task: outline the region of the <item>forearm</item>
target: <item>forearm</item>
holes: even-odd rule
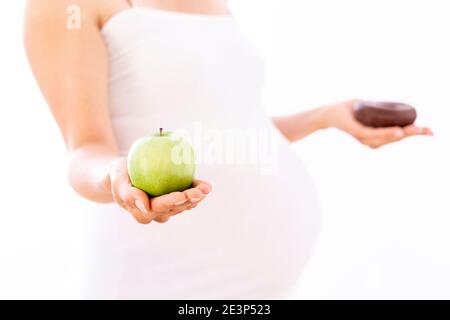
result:
[[[113,201],[110,188],[109,175],[109,171],[112,163],[121,156],[114,150],[108,147],[100,145],[86,145],[78,148],[70,152],[70,158],[68,172],[69,181],[74,190],[83,197],[91,201],[104,203]]]
[[[289,141],[294,142],[299,140],[321,129],[329,127],[327,117],[329,107],[322,107],[311,110],[304,112],[286,116],[277,117],[273,117],[272,120],[275,125],[281,132]]]

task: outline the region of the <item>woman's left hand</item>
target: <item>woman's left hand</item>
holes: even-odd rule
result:
[[[375,149],[390,143],[396,142],[409,137],[420,135],[430,136],[434,134],[430,128],[429,128],[412,125],[405,127],[373,128],[365,126],[356,120],[353,113],[353,107],[358,100],[352,100],[327,107],[326,113],[327,127],[334,127],[348,133],[363,144]]]

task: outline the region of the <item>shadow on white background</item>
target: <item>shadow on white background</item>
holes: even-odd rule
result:
[[[321,237],[315,254],[299,283],[295,298],[449,298],[450,241],[449,166],[450,68],[450,21],[447,16],[449,9],[446,1],[394,1],[318,0],[314,1],[274,0],[233,0],[232,7],[244,30],[253,37],[264,53],[267,63],[267,82],[265,99],[269,113],[279,114],[303,110],[326,103],[357,97],[381,100],[400,100],[415,105],[419,111],[419,123],[431,126],[437,135],[433,138],[415,138],[374,151],[359,145],[349,137],[334,130],[318,133],[295,146],[311,173],[321,200],[323,223]],[[0,182],[0,298],[77,298],[80,290],[79,266],[82,255],[80,244],[83,238],[83,203],[70,189],[65,178],[66,156],[62,139],[30,72],[23,52],[21,33],[23,1],[10,2],[0,14],[0,33],[4,44],[0,61],[2,97],[0,124],[1,153]]]

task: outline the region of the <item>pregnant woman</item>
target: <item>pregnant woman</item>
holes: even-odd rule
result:
[[[137,1],[115,0],[29,0],[26,13],[25,46],[33,71],[63,135],[69,154],[69,182],[81,196],[92,201],[92,211],[86,222],[85,298],[116,299],[247,299],[284,297],[295,284],[313,249],[319,228],[318,203],[311,180],[289,144],[321,129],[335,127],[353,136],[362,143],[374,148],[411,136],[432,134],[429,129],[412,126],[375,129],[364,127],[353,119],[351,101],[314,109],[308,112],[270,119],[266,117],[261,106],[261,89],[263,81],[263,65],[254,47],[240,31],[225,2],[220,0],[147,0]],[[126,164],[128,151],[135,140],[161,128],[191,130],[200,127],[203,134],[251,130],[269,133],[275,171],[262,173],[256,162],[203,162],[198,165],[197,178],[191,189],[151,198],[131,185]]]

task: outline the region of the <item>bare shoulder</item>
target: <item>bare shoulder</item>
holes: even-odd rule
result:
[[[27,0],[25,20],[25,23],[39,23],[40,25],[45,24],[54,27],[58,25],[66,25],[71,18],[78,16],[82,23],[94,24],[101,28],[106,21],[113,15],[122,10],[128,8],[128,2],[125,0]]]
[[[96,25],[99,19],[97,1],[87,0],[27,0],[26,4],[24,34],[26,41],[28,36],[35,36],[44,35],[48,38],[53,38],[64,35],[68,31],[68,27],[81,28],[81,25],[88,25],[92,27]]]

